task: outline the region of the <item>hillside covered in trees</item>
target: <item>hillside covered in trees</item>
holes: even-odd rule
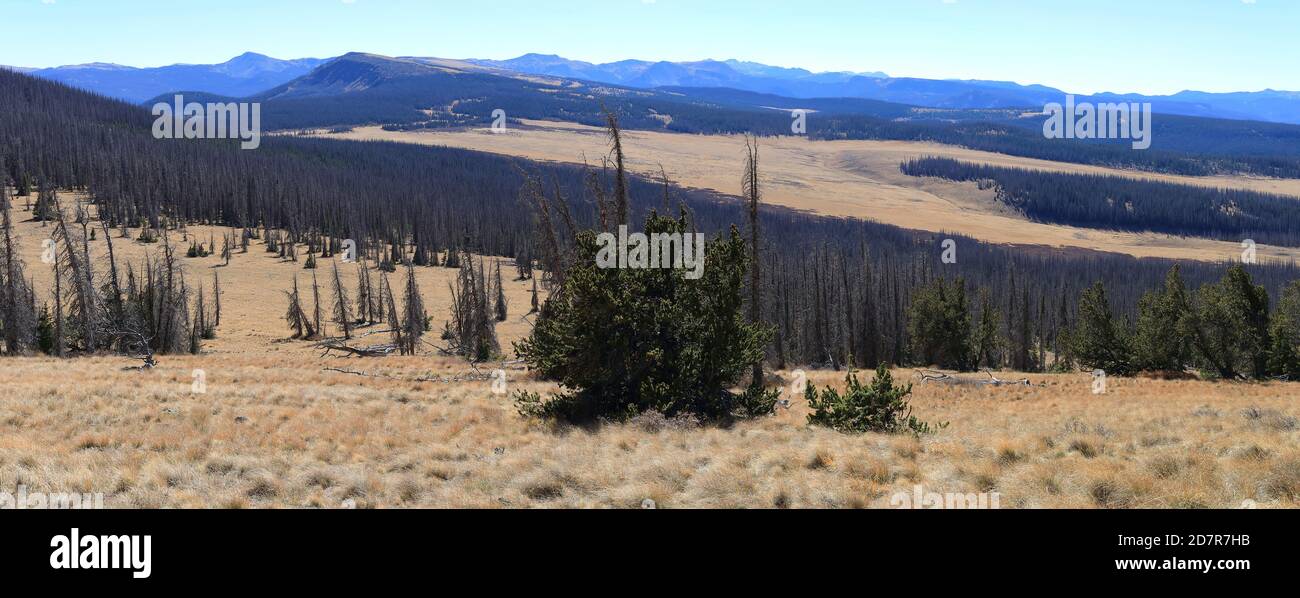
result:
[[[246,99],[264,103],[264,125],[272,130],[364,125],[382,125],[400,129],[490,124],[494,110],[501,109],[512,119],[552,119],[601,126],[606,108],[619,115],[621,126],[632,129],[664,130],[692,134],[749,133],[763,135],[791,135],[791,109],[813,110],[807,125],[808,137],[821,140],[852,139],[927,141],[1032,158],[1187,175],[1238,173],[1300,179],[1300,126],[1156,114],[1152,121],[1152,149],[1133,152],[1127,140],[1064,140],[1043,138],[1041,106],[1027,106],[1022,110],[933,110],[886,102],[849,98],[797,99],[725,89],[697,88],[638,89],[555,78],[529,79],[403,59],[356,53],[341,57],[290,83]],[[194,101],[211,101],[212,97],[194,93]],[[153,101],[171,101],[171,94]]]
[[[52,188],[87,190],[107,230],[130,224],[164,232],[187,221],[283,235],[325,257],[339,250],[343,239],[355,239],[359,255],[376,263],[438,266],[438,256],[467,252],[507,256],[547,271],[547,282],[561,271],[542,259],[547,240],[533,206],[544,196],[555,226],[568,230],[595,229],[602,218],[596,188],[625,183],[629,200],[627,221],[642,222],[652,210],[671,215],[684,208],[690,226],[713,237],[747,222],[746,205],[735,198],[679,189],[660,181],[618,177],[615,169],[558,166],[452,149],[283,137],[268,137],[258,151],[240,151],[234,142],[158,141],[150,136],[148,111],[14,73],[0,72],[0,96],[7,108],[0,116],[0,167],[19,205]],[[1144,293],[1161,287],[1172,263],[1105,254],[990,245],[955,236],[957,263],[941,262],[944,238],[865,221],[823,218],[762,205],[758,212],[764,240],[759,248],[761,321],[773,328],[765,358],[775,366],[921,363],[957,354],[927,347],[930,304],[949,314],[967,314],[981,334],[981,359],[951,363],[1035,370],[1065,362],[1067,332],[1080,325],[1080,294],[1099,280],[1105,285],[1107,314],[1136,321]],[[1292,265],[1254,265],[1245,270],[1274,302],[1300,273]],[[1222,279],[1224,265],[1184,264],[1180,274],[1190,289]],[[962,281],[935,298],[938,281]],[[966,297],[957,311],[949,303],[960,290]]]
[[[901,172],[913,176],[977,182],[982,186],[996,188],[997,200],[1018,210],[1034,221],[1104,229],[1157,232],[1175,235],[1202,237],[1235,242],[1251,239],[1259,243],[1288,246],[1300,245],[1300,202],[1297,198],[1242,190],[1183,185],[1113,176],[1057,173],[974,164],[943,158],[922,158],[901,164]]]

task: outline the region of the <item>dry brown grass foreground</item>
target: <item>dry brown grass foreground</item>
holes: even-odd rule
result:
[[[1238,507],[1249,499],[1264,507],[1294,507],[1300,499],[1300,451],[1297,447],[1295,385],[1221,385],[1203,382],[1112,380],[1109,394],[1095,397],[1084,375],[1033,377],[1045,387],[986,390],[918,385],[913,405],[922,419],[950,422],[949,428],[929,436],[846,435],[807,426],[802,400],[776,416],[726,427],[692,427],[650,420],[595,429],[557,429],[518,417],[507,396],[492,394],[490,383],[417,383],[322,372],[327,360],[271,354],[218,355],[166,358],[154,372],[123,372],[124,359],[105,357],[66,362],[32,358],[4,361],[0,380],[0,488],[55,492],[103,492],[108,507],[339,507],[350,499],[359,507],[639,507],[648,498],[663,508],[725,507],[889,507],[891,495],[921,486],[930,493],[998,492],[1002,508],[1079,507]],[[443,358],[414,357],[350,365],[408,377],[465,373],[467,365]],[[549,387],[511,370],[508,386],[546,391]],[[207,371],[207,394],[191,394],[191,372],[196,367]],[[814,383],[839,383],[837,373],[814,373]]]
[[[1108,395],[1093,396],[1088,375],[1032,376],[1045,386],[991,389],[918,385],[914,402],[917,416],[930,422],[949,422],[949,428],[922,438],[877,435],[851,436],[806,426],[803,400],[773,417],[722,427],[697,427],[651,420],[589,429],[558,429],[518,417],[508,396],[493,393],[490,382],[410,382],[408,378],[452,378],[474,372],[466,362],[433,355],[364,360],[322,356],[309,343],[285,340],[283,291],[302,264],[282,263],[256,246],[222,269],[216,257],[182,260],[192,281],[209,281],[213,270],[222,272],[223,325],[202,356],[163,356],[154,371],[124,371],[139,362],[111,355],[63,361],[47,358],[0,359],[0,492],[103,492],[108,507],[497,507],[639,507],[648,498],[662,507],[888,507],[893,494],[921,488],[936,493],[998,492],[1002,507],[1237,507],[1251,499],[1263,507],[1295,507],[1300,499],[1300,432],[1297,427],[1299,384],[1238,385],[1183,381],[1111,380]],[[18,226],[29,274],[47,297],[50,273],[39,257],[44,230],[28,221]],[[449,269],[418,269],[430,314],[438,324],[447,315]],[[527,333],[527,282],[510,282],[511,319],[499,329],[504,346]],[[554,390],[513,368],[507,373],[508,389]],[[123,241],[116,251],[134,260],[157,247]],[[839,372],[812,372],[815,385],[843,384]],[[330,367],[385,374],[391,378],[372,378],[327,371]],[[206,393],[192,393],[192,372],[206,372]],[[206,241],[209,230],[194,226],[191,233]],[[91,249],[102,256],[102,238]]]

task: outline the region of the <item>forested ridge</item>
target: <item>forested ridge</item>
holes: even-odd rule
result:
[[[1151,126],[1152,148],[1135,152],[1126,140],[1081,140],[1045,139],[1039,107],[1029,106],[1020,111],[962,111],[922,109],[900,104],[848,98],[796,99],[724,89],[667,88],[648,90],[561,80],[559,86],[480,72],[463,72],[373,55],[351,54],[340,58],[285,86],[247,99],[264,103],[264,125],[270,129],[319,128],[346,125],[383,125],[394,129],[456,127],[491,123],[493,110],[503,109],[511,119],[554,119],[602,127],[606,108],[618,114],[623,128],[691,133],[750,133],[760,135],[791,135],[790,108],[810,109],[806,134],[817,140],[854,139],[925,141],[1048,160],[1198,176],[1238,173],[1284,178],[1300,178],[1300,126],[1155,114]],[[364,89],[343,92],[349,82]],[[206,101],[214,98],[194,93],[193,100]],[[154,101],[171,101],[170,94]]]
[[[326,258],[346,239],[355,239],[363,258],[432,267],[440,258],[465,252],[508,256],[546,269],[538,219],[521,190],[537,184],[553,201],[556,226],[593,230],[601,218],[591,183],[614,183],[611,169],[548,165],[468,151],[394,144],[345,142],[283,136],[267,137],[258,151],[240,151],[236,142],[153,140],[148,128],[153,118],[142,109],[16,74],[0,71],[0,160],[13,191],[37,194],[40,189],[86,189],[109,228],[126,225],[165,230],[185,222],[216,224],[247,230],[280,231]],[[996,339],[983,365],[1006,365],[1027,370],[1042,369],[1060,361],[1062,332],[1076,326],[1080,293],[1102,280],[1115,318],[1136,318],[1142,294],[1161,285],[1172,262],[1087,252],[997,246],[955,236],[958,262],[945,265],[940,259],[944,237],[870,222],[817,217],[764,205],[758,212],[764,234],[761,246],[761,320],[774,329],[766,359],[779,366],[899,363],[917,363],[931,355],[916,340],[925,335],[919,310],[940,280],[958,280],[972,299],[963,306],[968,315],[996,314]],[[674,215],[684,205],[692,228],[714,235],[746,221],[745,205],[735,198],[678,189],[661,181],[628,178],[629,221],[642,222],[651,210]],[[1248,268],[1253,280],[1275,299],[1298,273],[1293,265],[1256,265]],[[1188,263],[1181,272],[1189,287],[1219,280],[1224,265]]]
[[[901,166],[902,173],[919,177],[936,177],[956,181],[973,181],[996,190],[997,200],[1015,208],[1034,221],[1083,227],[1131,231],[1147,231],[1236,242],[1250,239],[1260,243],[1285,246],[1300,245],[1300,198],[1235,189],[1212,188],[1106,175],[1072,174],[992,166],[931,157],[906,161]]]

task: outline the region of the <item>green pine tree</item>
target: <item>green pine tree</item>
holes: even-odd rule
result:
[[[972,360],[970,312],[963,278],[959,278],[951,282],[937,279],[916,291],[908,311],[908,329],[913,357],[922,365],[937,365],[941,367],[962,370],[970,369]]]
[[[1078,315],[1074,330],[1070,333],[1071,355],[1085,368],[1102,370],[1111,375],[1128,375],[1133,372],[1132,359],[1128,341],[1121,327],[1116,323],[1109,304],[1104,284],[1099,281],[1082,293],[1079,300]]]
[[[1285,377],[1290,380],[1300,380],[1300,281],[1294,281],[1283,290],[1278,306],[1272,317],[1270,328],[1271,345],[1269,368],[1272,375]]]
[[[750,323],[745,316],[744,288],[749,259],[746,244],[734,226],[730,233],[707,244],[702,278],[689,280],[685,269],[645,268],[599,268],[596,259],[601,246],[594,230],[577,234],[574,260],[564,274],[565,283],[543,305],[530,337],[515,344],[516,352],[545,379],[559,381],[565,392],[547,399],[524,392],[516,397],[521,414],[588,422],[603,418],[620,420],[651,410],[670,416],[689,414],[712,420],[774,403],[729,392],[755,360],[761,357],[772,333],[766,327]],[[645,223],[645,233],[690,234],[693,228],[683,214],[678,220],[651,214]]]
[[[912,386],[895,386],[890,371],[882,364],[878,368],[870,384],[863,386],[851,370],[846,379],[847,386],[843,395],[830,386],[820,392],[810,384],[805,390],[805,398],[811,410],[807,420],[810,425],[822,426],[846,433],[864,433],[868,432],[925,434],[933,431],[930,424],[920,421],[912,415],[912,410],[906,398],[912,391]],[[947,423],[936,426],[940,429],[947,427]]]
[[[1191,303],[1178,266],[1174,266],[1168,273],[1162,290],[1148,292],[1139,302],[1139,312],[1134,340],[1134,356],[1138,370],[1181,372],[1190,364],[1192,355]]]
[[[45,354],[50,355],[55,355],[55,327],[54,320],[50,312],[48,305],[44,305],[38,318],[37,331],[37,344],[40,351]]]
[[[972,362],[975,367],[985,367],[996,370],[1001,364],[1001,352],[1003,341],[1000,333],[1001,325],[999,313],[993,305],[990,292],[986,289],[980,289],[980,318],[972,333],[971,347],[973,352]]]
[[[1254,284],[1249,273],[1240,264],[1231,266],[1219,282],[1205,285],[1196,294],[1191,323],[1195,347],[1203,364],[1224,379],[1236,379],[1246,376],[1262,379],[1267,377],[1269,368],[1268,294],[1264,287]]]

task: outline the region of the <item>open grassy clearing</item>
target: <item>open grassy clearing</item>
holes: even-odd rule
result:
[[[285,340],[283,291],[302,265],[282,262],[255,245],[224,268],[217,257],[182,260],[193,281],[209,281],[213,270],[222,272],[223,316],[219,335],[200,356],[163,356],[154,371],[125,371],[139,362],[107,355],[66,361],[32,357],[0,361],[0,489],[60,492],[103,492],[109,507],[339,507],[350,501],[360,507],[638,507],[648,498],[662,507],[889,507],[892,495],[921,485],[927,493],[998,492],[1002,507],[1238,507],[1249,499],[1264,507],[1295,507],[1300,501],[1299,384],[1238,385],[1203,382],[1111,379],[1107,395],[1093,395],[1088,375],[1031,375],[1035,387],[982,388],[918,384],[913,402],[918,418],[950,426],[930,436],[845,435],[806,426],[803,400],[772,417],[719,428],[649,418],[592,429],[558,429],[517,416],[509,396],[492,393],[491,381],[441,381],[477,374],[465,361],[431,355],[380,359],[324,357],[307,342]],[[435,329],[448,312],[450,269],[417,269]],[[528,282],[508,282],[511,320],[497,328],[504,347],[527,333]],[[50,272],[40,261],[42,226],[27,221],[18,225],[29,273],[47,296]],[[515,366],[507,367],[508,389],[554,390]],[[122,259],[134,261],[157,248],[122,239],[116,247]],[[813,385],[842,384],[842,372],[810,372]],[[206,393],[191,393],[192,370],[206,371]],[[189,234],[205,241],[224,230],[190,226]],[[339,368],[389,376],[365,377],[325,370]],[[95,240],[91,254],[102,255],[102,239]],[[913,371],[901,370],[899,379],[914,380]]]
[[[105,357],[66,362],[31,358],[7,363],[0,373],[0,488],[26,484],[31,490],[103,492],[110,507],[339,507],[350,498],[360,507],[639,507],[646,498],[664,507],[888,507],[891,496],[920,485],[928,492],[999,492],[1002,508],[1077,507],[1238,507],[1250,499],[1265,507],[1295,507],[1300,499],[1300,456],[1294,399],[1298,385],[1235,386],[1198,382],[1113,380],[1109,395],[1094,396],[1084,375],[1034,376],[1047,387],[988,390],[918,385],[914,405],[923,419],[951,422],[947,430],[919,439],[905,436],[849,436],[805,426],[802,401],[773,417],[721,429],[648,419],[591,430],[559,430],[519,418],[506,396],[493,395],[489,383],[416,383],[324,372],[321,367],[342,363],[290,348],[277,352],[165,358],[153,372],[122,371],[125,360]],[[464,374],[469,366],[446,358],[418,357],[351,363],[350,367],[408,377]],[[195,367],[207,370],[207,394],[190,394],[190,371]],[[510,371],[510,387],[547,391],[548,385],[527,380],[524,372]],[[839,383],[838,373],[817,372],[813,383]]]
[[[1008,167],[1031,168],[1071,173],[1107,174],[1205,186],[1241,188],[1300,197],[1300,180],[1280,180],[1243,177],[1193,177],[1144,173],[1015,157],[937,144],[894,141],[811,141],[800,136],[762,139],[765,202],[826,215],[864,218],[916,230],[957,233],[996,243],[1080,248],[1150,257],[1221,261],[1239,260],[1240,244],[1158,234],[1106,231],[1031,222],[995,202],[991,191],[980,191],[975,184],[909,177],[899,172],[899,164],[908,159],[935,156]],[[607,150],[604,130],[570,123],[530,121],[499,134],[486,129],[390,132],[373,126],[327,136],[358,140],[380,140],[456,147],[548,161],[597,164]],[[735,135],[691,135],[643,131],[624,131],[624,142],[631,171],[658,178],[661,166],[676,184],[731,194],[739,193],[744,141]],[[1300,249],[1259,246],[1259,259],[1300,259]]]

